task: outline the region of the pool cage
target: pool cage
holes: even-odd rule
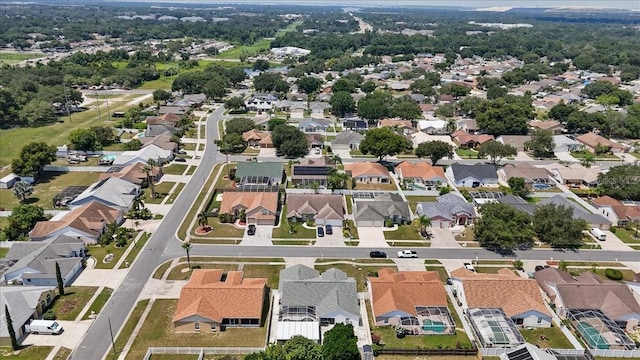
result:
[[[566,315],[587,346],[593,349],[603,349],[630,350],[635,348],[635,344],[618,325],[617,323],[612,320],[599,310],[589,309],[570,309]]]
[[[467,310],[467,315],[476,335],[483,347],[492,348],[490,347],[505,348],[514,348],[525,343],[525,340],[518,330],[514,322],[506,315],[502,309],[496,308],[473,308]]]
[[[402,325],[408,335],[446,335],[455,333],[455,323],[447,307],[415,307],[417,315],[416,317],[400,317],[400,325]]]

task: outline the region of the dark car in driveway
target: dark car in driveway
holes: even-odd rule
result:
[[[318,227],[317,230],[317,236],[320,237],[324,237],[324,229],[322,227]]]
[[[332,225],[327,224],[326,226],[325,224],[325,233],[328,235],[332,235],[333,233],[332,229]]]
[[[251,236],[254,235],[255,235],[256,230],[256,226],[252,224],[250,225],[249,225],[247,230],[247,234]]]
[[[371,251],[370,253],[370,257],[373,258],[387,258],[387,254],[385,252],[379,251]]]

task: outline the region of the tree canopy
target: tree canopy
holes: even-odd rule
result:
[[[357,337],[355,336],[352,324],[336,323],[333,328],[324,334],[322,349],[323,360],[359,360],[361,357],[357,345]]]
[[[445,142],[438,140],[434,140],[436,141],[424,142],[419,144],[415,151],[416,156],[419,158],[430,158],[432,165],[436,165],[439,160],[445,157],[453,157],[453,146]]]
[[[600,173],[598,179],[599,185],[598,189],[602,195],[607,195],[620,200],[629,200],[640,201],[640,165],[635,165],[628,164],[611,167],[607,173]]]
[[[334,93],[329,102],[331,106],[331,110],[334,115],[342,117],[349,113],[353,113],[355,109],[355,103],[350,93],[346,91],[339,91]]]
[[[533,155],[538,158],[546,158],[550,157],[554,155],[554,150],[555,146],[552,133],[550,130],[541,129],[537,129],[533,131],[533,132],[529,141],[525,142],[525,146],[532,151]]]
[[[233,133],[243,135],[241,134],[245,132],[255,128],[255,124],[254,121],[248,118],[233,118],[225,122],[225,132],[228,134]]]
[[[401,135],[386,127],[378,128],[367,131],[364,139],[361,143],[359,149],[364,154],[370,154],[375,156],[382,160],[387,156],[392,156],[412,149],[411,142]]]
[[[578,248],[583,244],[582,233],[587,227],[586,221],[582,219],[573,219],[573,209],[568,206],[548,204],[537,207],[533,217],[533,225],[535,233],[539,240],[550,245],[555,248]]]
[[[476,240],[483,247],[500,252],[510,252],[516,249],[526,247],[530,247],[533,243],[534,230],[531,224],[531,217],[526,213],[518,210],[508,204],[496,203],[488,203],[480,206],[480,210],[481,217],[474,226],[474,235]]]
[[[20,176],[33,176],[36,181],[45,166],[50,164],[56,160],[56,147],[43,142],[33,142],[26,145],[22,148],[18,157],[12,161],[11,166],[14,173]]]
[[[479,157],[488,157],[490,161],[494,165],[498,165],[502,159],[509,156],[513,156],[517,155],[517,149],[510,145],[502,143],[498,141],[493,140],[483,143],[479,148]]]
[[[280,153],[286,157],[300,157],[304,156],[308,153],[309,145],[305,134],[296,127],[285,125],[279,125],[272,131],[272,138],[274,146]]]
[[[4,230],[5,234],[9,240],[20,240],[26,237],[29,231],[34,227],[37,222],[46,220],[44,211],[41,207],[33,205],[18,205],[12,209],[12,213],[8,218],[8,224]]]

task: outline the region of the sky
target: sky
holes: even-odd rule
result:
[[[189,3],[226,4],[234,3],[267,4],[330,5],[357,6],[369,5],[370,6],[399,6],[406,5],[415,6],[457,6],[483,8],[490,7],[525,7],[529,8],[536,7],[563,7],[604,8],[602,7],[640,10],[640,0],[395,0],[393,1],[385,0],[279,0],[135,0],[135,1],[158,2]]]

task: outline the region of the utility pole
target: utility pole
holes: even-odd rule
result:
[[[65,106],[68,118],[70,123],[71,123],[71,118],[69,108],[69,102],[66,90],[66,85],[67,84],[63,83],[63,90],[65,98]]]
[[[97,104],[97,108],[99,117],[100,122],[101,120],[101,116],[99,100],[98,93],[96,89],[94,92],[94,93],[96,97]]]
[[[110,319],[111,318],[107,317],[109,328],[112,345],[113,351],[115,356],[116,354],[117,356],[117,350],[116,350],[114,338],[111,324]]]
[[[111,114],[109,108],[107,92],[105,89],[105,98],[106,104],[108,115],[108,120],[111,121]]]

